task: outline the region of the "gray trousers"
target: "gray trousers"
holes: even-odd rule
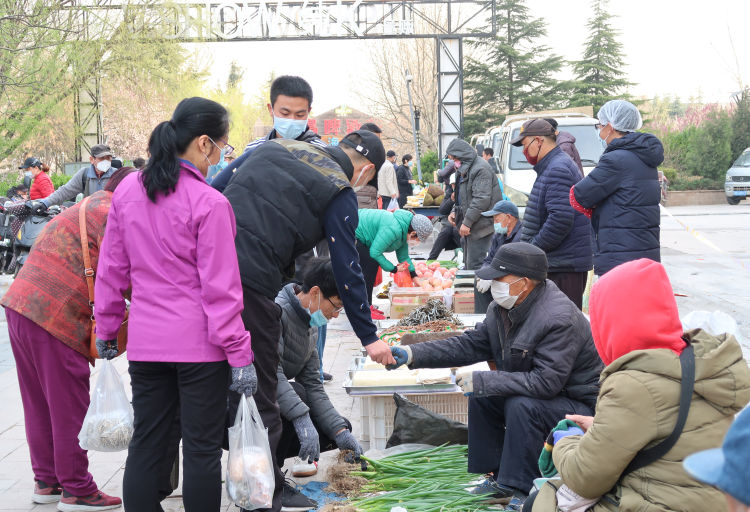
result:
[[[466,270],[478,270],[482,265],[484,259],[487,255],[493,235],[491,233],[484,237],[476,238],[471,236],[462,238],[462,245],[464,249],[464,262]]]

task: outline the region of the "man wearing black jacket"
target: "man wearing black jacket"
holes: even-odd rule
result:
[[[265,136],[248,143],[242,155],[235,159],[209,182],[218,191],[223,192],[236,170],[248,159],[252,152],[266,142],[279,138],[290,139],[307,142],[322,148],[326,146],[318,134],[311,130],[308,125],[308,119],[311,109],[313,93],[309,83],[302,78],[295,76],[283,75],[273,81],[270,90],[270,101],[267,105],[268,110],[274,121],[274,128]]]
[[[280,308],[274,301],[284,282],[294,276],[296,257],[310,250],[324,238],[328,241],[331,260],[340,298],[353,329],[372,359],[385,364],[394,362],[388,346],[378,338],[370,315],[369,302],[355,244],[355,232],[358,222],[356,190],[371,180],[385,159],[385,151],[379,138],[371,132],[361,130],[350,133],[342,139],[339,146],[322,149],[301,141],[275,139],[260,146],[239,168],[224,192],[234,210],[237,226],[236,246],[244,296],[243,320],[252,337],[258,383],[258,390],[254,397],[269,435],[270,450],[274,457],[281,433],[281,422],[276,399]],[[277,486],[271,510],[279,511],[283,477],[274,459]]]
[[[547,259],[544,251],[527,243],[517,242],[501,246],[489,267],[484,267],[476,272],[478,278],[492,280],[491,290],[494,302],[488,309],[485,321],[458,337],[391,348],[397,363],[389,370],[406,363],[411,368],[434,368],[463,366],[493,359],[498,368],[494,371],[477,371],[456,379],[469,400],[469,436],[468,471],[474,473],[494,474],[472,492],[491,494],[499,498],[513,497],[522,500],[538,474],[539,451],[551,429],[567,414],[576,414],[580,411],[593,411],[599,388],[598,381],[603,365],[596,350],[588,320],[547,276]]]

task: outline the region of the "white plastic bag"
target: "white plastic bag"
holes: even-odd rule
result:
[[[132,407],[126,395],[123,383],[110,360],[102,360],[101,370],[92,394],[91,401],[83,422],[78,438],[82,449],[109,452],[119,451],[127,449],[134,430]]]
[[[248,510],[271,507],[275,483],[272,461],[267,433],[253,398],[247,398],[242,394],[234,426],[229,429],[228,434],[229,451],[227,468],[226,487],[229,498],[239,507]]]
[[[397,199],[393,198],[392,198],[389,203],[386,210],[392,212],[400,208]]]
[[[690,312],[682,318],[682,323],[684,331],[700,328],[715,336],[727,333],[739,338],[738,327],[736,322],[729,314],[716,310],[712,312],[698,310]]]

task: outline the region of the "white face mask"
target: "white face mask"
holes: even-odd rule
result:
[[[352,187],[355,192],[359,191],[365,186],[366,182],[360,185],[360,182],[362,179],[367,173],[363,169],[358,176],[357,179]]]
[[[520,278],[512,283],[509,283],[493,280],[491,284],[491,294],[495,302],[501,307],[505,309],[511,309],[515,304],[518,299],[519,295],[510,295],[510,285],[514,284],[524,278]]]
[[[96,167],[98,171],[103,173],[109,170],[111,166],[111,161],[104,159],[106,160],[102,160],[96,164]]]

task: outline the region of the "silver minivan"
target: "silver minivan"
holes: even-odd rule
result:
[[[730,205],[737,205],[741,200],[746,199],[750,190],[750,148],[746,148],[743,152],[733,164],[726,174],[725,184],[724,188],[727,201]]]

